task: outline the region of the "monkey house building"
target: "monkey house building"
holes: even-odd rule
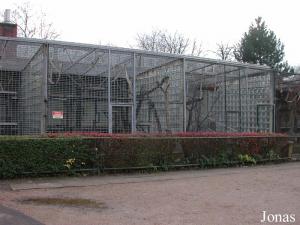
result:
[[[77,43],[21,38],[16,38],[16,24],[1,23],[0,36],[0,134],[16,134],[20,135],[39,134],[50,132],[71,132],[78,131],[120,133],[139,132],[222,131],[236,132],[253,131],[274,131],[274,97],[275,93],[274,84],[274,73],[269,67],[231,62],[181,55],[164,54],[138,50]]]

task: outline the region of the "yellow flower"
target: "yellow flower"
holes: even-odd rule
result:
[[[63,165],[66,166],[69,170],[75,163],[75,158],[71,158],[71,159],[66,160],[66,164]]]

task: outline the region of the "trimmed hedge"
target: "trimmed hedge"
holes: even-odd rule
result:
[[[264,159],[273,160],[280,158],[287,157],[287,137],[282,135],[271,135],[273,136],[231,137],[175,137],[171,136],[161,137],[132,137],[128,136],[112,137],[104,137],[90,138],[86,137],[52,138],[11,137],[0,138],[0,178],[11,178],[23,176],[40,176],[46,173],[73,173],[79,171],[99,171],[116,169],[145,168],[151,168],[156,169],[161,168],[166,169],[173,166],[199,165],[201,167],[224,166],[229,166],[235,162],[241,164],[258,162]]]
[[[67,169],[67,160],[76,158],[74,167],[82,168],[87,167],[92,167],[95,162],[91,162],[94,158],[86,140],[76,138],[68,139],[28,139],[21,138],[19,139],[10,139],[0,140],[0,178],[9,178],[28,173],[58,173]],[[81,161],[85,163],[85,165],[80,165]]]

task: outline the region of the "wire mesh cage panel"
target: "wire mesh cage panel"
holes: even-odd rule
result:
[[[222,77],[223,71],[223,66],[209,63],[198,62],[192,61],[187,61],[186,78],[186,131],[223,131],[225,128],[224,121],[224,78]]]
[[[137,56],[138,68],[138,72],[136,77],[137,103],[136,109],[137,127],[138,131],[153,132],[158,132],[183,131],[183,61],[180,59],[158,58],[140,55]]]
[[[195,131],[226,131],[235,132],[260,131],[272,131],[273,127],[273,109],[272,86],[270,79],[270,73],[262,70],[247,69],[236,66],[231,66],[225,65],[198,63],[192,62],[188,64],[187,77],[187,126],[186,130]]]
[[[131,133],[132,129],[132,107],[128,106],[112,106],[112,132],[115,133]]]
[[[20,123],[21,125],[21,134],[36,134],[41,133],[42,125],[43,127],[44,114],[43,110],[44,106],[44,100],[43,91],[46,85],[45,76],[47,73],[47,65],[45,61],[44,53],[45,49],[42,45],[30,61],[21,72],[21,77],[20,104],[22,114]]]
[[[34,93],[40,84],[40,75],[36,72],[40,70],[38,61],[41,61],[41,54],[39,55],[41,47],[41,44],[35,43],[29,44],[23,41],[10,41],[3,38],[0,42],[0,134],[21,134],[30,131],[29,133],[39,132],[40,126],[39,120],[41,115],[36,103],[39,94]],[[27,72],[30,66],[33,70],[28,75],[29,78],[25,81],[24,77]],[[31,132],[30,127],[32,123],[33,131]],[[25,95],[24,89],[28,90]]]
[[[273,94],[273,86],[271,80],[271,76],[269,72],[262,71],[256,70],[249,70],[249,69],[244,72],[245,78],[246,89],[244,89],[244,99],[242,99],[244,110],[242,119],[243,123],[243,129],[247,131],[272,131],[273,127],[273,113],[274,109]]]
[[[110,51],[110,68],[109,72],[110,88],[110,100],[111,122],[111,126],[110,131],[116,133],[129,133],[133,131],[133,119],[134,113],[133,109],[135,92],[134,85],[134,56],[132,53],[116,51]]]
[[[47,132],[76,131],[89,131],[108,132],[108,52],[97,49],[69,46],[49,45],[49,67],[47,83],[48,83],[48,111]]]
[[[134,92],[133,87],[133,54],[129,53],[125,53],[113,51],[111,51],[110,58],[110,67],[111,65],[110,71],[111,87],[110,85],[111,91],[111,102],[114,103],[127,103],[132,104],[133,102],[133,96]]]
[[[142,51],[138,50],[42,40],[0,37],[0,134],[34,134],[64,132],[111,132],[118,133],[141,132],[217,131],[233,132],[256,131],[272,131],[274,115],[274,95],[272,87],[272,74],[268,68],[264,67],[185,56]]]
[[[277,74],[275,81],[275,85],[276,89],[275,91],[276,95],[275,102],[275,109],[276,121],[275,119],[276,127],[276,132],[285,132],[291,135],[298,135],[300,132],[300,78],[300,74]]]
[[[20,80],[20,73],[15,71],[0,71],[0,134],[17,134],[18,128],[18,98],[17,94],[19,90]]]

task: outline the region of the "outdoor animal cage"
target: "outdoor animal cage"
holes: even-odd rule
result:
[[[238,132],[261,131],[274,131],[274,76],[269,67],[188,56],[149,52],[139,50],[83,44],[32,39],[0,37],[0,134],[11,134],[26,135],[56,132],[104,132],[108,133],[157,132],[212,131]]]

